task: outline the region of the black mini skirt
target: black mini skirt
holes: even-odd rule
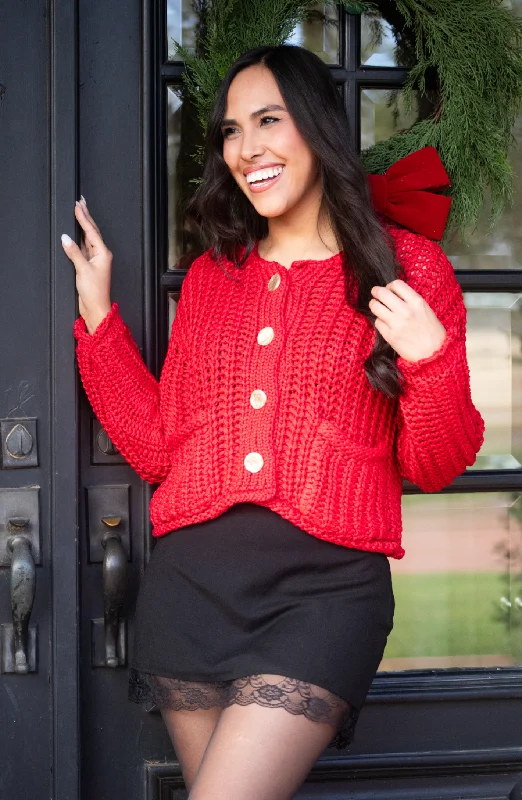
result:
[[[337,734],[328,746],[345,747],[351,742],[357,719],[383,655],[388,636],[393,626],[394,603],[389,562],[386,555],[349,548],[314,537],[268,508],[254,503],[237,503],[215,518],[179,529],[158,538],[146,568],[137,599],[134,642],[129,680],[129,698],[135,702],[174,708],[196,708],[252,702],[305,714],[309,719],[336,721]],[[263,681],[263,675],[284,677],[276,683]]]

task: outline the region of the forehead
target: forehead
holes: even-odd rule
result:
[[[254,65],[243,70],[235,76],[228,90],[225,117],[236,117],[240,114],[248,115],[259,108],[269,104],[278,104],[284,106],[284,102],[273,74],[268,68],[262,65]]]

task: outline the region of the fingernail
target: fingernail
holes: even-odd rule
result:
[[[61,239],[62,243],[66,246],[70,246],[71,245],[73,240],[66,234],[62,234]]]
[[[84,196],[82,195],[81,194],[81,199],[86,206],[86,201]]]
[[[75,205],[81,208],[82,207],[80,202],[76,200],[75,203]]]

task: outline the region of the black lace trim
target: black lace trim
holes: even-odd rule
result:
[[[333,693],[307,682],[287,677],[274,683],[267,682],[262,675],[252,675],[228,681],[205,682],[189,681],[165,677],[131,669],[129,676],[129,699],[134,702],[144,704],[148,712],[155,707],[182,710],[208,709],[217,706],[224,708],[234,703],[245,705],[253,702],[266,707],[282,707],[293,715],[304,714],[309,720],[331,723],[338,732],[328,746],[344,749],[352,742],[359,714],[359,710]]]

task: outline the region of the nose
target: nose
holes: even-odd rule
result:
[[[262,154],[265,150],[262,140],[262,131],[258,130],[256,128],[244,129],[241,142],[241,157],[243,161],[248,162],[253,158]]]

